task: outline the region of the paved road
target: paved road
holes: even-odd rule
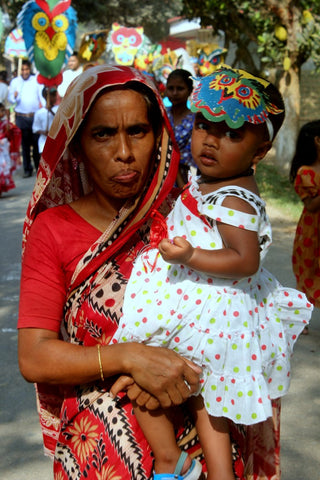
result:
[[[33,386],[25,382],[20,375],[17,363],[17,338],[16,329],[19,289],[21,232],[24,215],[35,178],[21,179],[19,172],[16,176],[17,188],[0,198],[1,249],[0,258],[0,345],[1,357],[0,384],[0,480],[52,480],[51,461],[42,455],[41,435],[38,423]],[[293,375],[290,392],[282,401],[282,422],[281,426],[282,446],[282,480],[320,480],[320,435],[319,431],[320,393],[320,314],[317,309],[313,316],[309,335],[300,337],[297,343],[293,360]],[[289,286],[295,286],[291,269],[290,255],[294,231],[293,223],[277,217],[276,212],[269,210],[272,219],[274,235],[274,244],[271,248],[266,266],[271,271],[276,274],[280,281]]]

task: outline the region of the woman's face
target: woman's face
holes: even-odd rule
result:
[[[99,97],[87,116],[82,132],[80,154],[86,166],[96,194],[101,195],[115,208],[119,209],[128,198],[133,198],[140,194],[147,178],[149,172],[155,145],[155,135],[148,119],[147,104],[142,95],[132,90],[114,90],[106,93]]]
[[[178,76],[174,76],[168,80],[166,87],[166,93],[172,105],[186,104],[189,96],[191,92],[188,87],[184,80]]]

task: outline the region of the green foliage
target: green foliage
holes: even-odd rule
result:
[[[257,51],[261,64],[258,69],[262,70],[268,67],[282,69],[286,58],[290,60],[289,65],[299,70],[302,64],[311,56],[316,66],[320,71],[320,2],[316,0],[298,0],[294,1],[286,0],[279,2],[272,0],[207,0],[203,2],[196,0],[183,0],[183,14],[189,18],[200,17],[202,26],[212,26],[214,31],[223,30],[225,33],[227,46],[231,41],[241,47],[237,49],[238,62],[248,63],[248,58],[251,54],[248,46],[250,41],[257,43]],[[276,33],[279,28],[284,32],[285,36]]]
[[[295,192],[293,186],[289,181],[288,175],[279,172],[279,168],[272,164],[267,163],[266,161],[261,161],[257,167],[256,178],[259,188],[261,197],[265,200],[268,205],[282,211],[285,216],[290,218],[295,221],[299,219],[303,206],[301,200]]]

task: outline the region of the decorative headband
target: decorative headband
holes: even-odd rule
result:
[[[265,123],[269,133],[269,139],[273,141],[274,135],[274,131],[272,120],[269,115],[276,115],[284,111],[272,103],[266,90],[270,83],[266,80],[254,76],[243,70],[222,66],[210,75],[196,79],[197,85],[193,92],[191,99],[191,110],[194,112],[201,112],[208,121],[217,122],[225,121],[230,128],[236,129],[242,127],[245,122],[256,124],[260,124]]]

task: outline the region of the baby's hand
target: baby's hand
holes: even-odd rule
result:
[[[163,240],[159,243],[159,251],[165,261],[169,262],[173,264],[183,264],[187,265],[194,251],[194,248],[185,238],[176,236],[171,242],[168,238]]]

